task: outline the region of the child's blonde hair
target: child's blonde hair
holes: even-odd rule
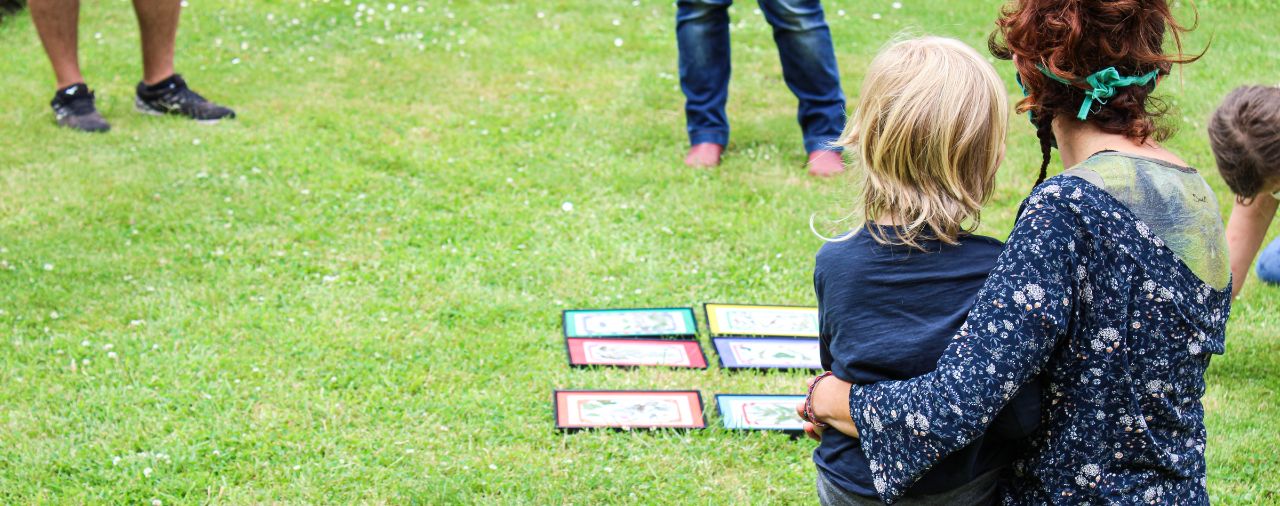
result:
[[[876,227],[863,227],[881,244],[901,244],[923,249],[919,241],[926,237],[954,245],[962,234],[971,232],[979,224],[981,208],[992,192],[995,172],[1002,160],[1009,110],[1005,86],[991,65],[969,46],[951,38],[927,37],[899,41],[886,48],[872,61],[861,88],[859,105],[835,144],[855,152],[863,170],[863,216],[866,221],[893,220],[899,225],[896,237],[887,239]]]

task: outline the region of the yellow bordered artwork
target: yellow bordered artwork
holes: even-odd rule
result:
[[[704,307],[709,330],[712,336],[758,336],[781,337],[804,337],[815,338],[819,336],[817,307],[753,305],[708,303]]]

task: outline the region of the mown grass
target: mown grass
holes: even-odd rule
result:
[[[734,8],[733,142],[722,168],[690,171],[679,163],[685,144],[670,2],[415,2],[356,18],[359,2],[229,0],[189,5],[180,31],[179,68],[200,92],[239,109],[239,120],[212,127],[133,114],[130,94],[140,74],[135,21],[126,1],[85,2],[81,58],[113,132],[83,136],[55,128],[47,107],[53,80],[27,14],[5,18],[0,30],[0,226],[0,503],[450,503],[814,503],[810,443],[772,434],[740,434],[714,428],[684,433],[556,433],[549,399],[553,388],[696,388],[704,392],[796,392],[803,375],[657,370],[572,370],[565,363],[557,316],[566,307],[695,305],[705,301],[811,304],[812,255],[821,242],[808,231],[809,216],[840,218],[850,206],[852,177],[820,182],[805,175],[793,100],[783,84],[768,26],[747,2]],[[1227,354],[1214,361],[1208,377],[1209,489],[1221,504],[1280,503],[1277,422],[1280,290],[1251,281],[1233,309]],[[1215,173],[1202,128],[1217,100],[1237,84],[1273,82],[1280,13],[1269,1],[1203,1],[1191,48],[1211,46],[1205,58],[1161,86],[1182,132],[1168,145],[1206,172],[1226,213],[1231,199]],[[954,36],[981,48],[997,7],[991,2],[860,1],[825,1],[850,99],[874,51],[902,31]],[[1031,131],[1018,120],[983,232],[1003,238],[1034,176],[1038,153]]]

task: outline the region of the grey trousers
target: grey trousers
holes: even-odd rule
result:
[[[969,483],[949,491],[938,494],[906,496],[897,501],[894,505],[911,506],[986,506],[996,504],[998,479],[1001,469],[997,469],[985,473]],[[817,490],[821,506],[871,506],[883,504],[879,499],[853,494],[839,487],[827,479],[822,471],[817,472]]]

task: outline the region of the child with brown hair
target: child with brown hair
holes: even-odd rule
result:
[[[1226,230],[1233,282],[1232,297],[1238,295],[1249,272],[1249,267],[1258,251],[1280,203],[1280,87],[1256,86],[1243,86],[1232,91],[1214,113],[1207,128],[1220,175],[1237,197]],[[1280,238],[1269,245],[1258,260],[1257,267],[1259,279],[1271,283],[1280,283]]]
[[[1009,110],[1004,86],[993,67],[972,48],[954,39],[927,37],[896,42],[884,50],[871,63],[861,89],[859,104],[837,144],[857,154],[863,178],[862,211],[865,222],[855,231],[825,244],[817,255],[814,280],[819,309],[822,364],[835,377],[858,384],[912,378],[931,371],[963,321],[1001,251],[1001,241],[971,233],[979,222],[981,207],[991,195],[995,173],[1002,160]],[[999,474],[1011,461],[1039,419],[1039,386],[1031,386],[1002,411],[989,431],[935,466],[911,487],[902,504],[986,505],[995,501]],[[879,504],[871,466],[855,439],[832,431],[823,438],[812,456],[818,468],[818,493],[823,505]]]

